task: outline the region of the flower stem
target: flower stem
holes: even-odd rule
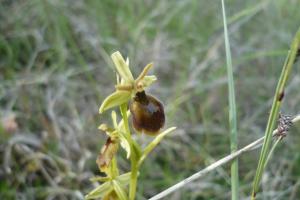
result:
[[[137,180],[138,168],[137,163],[135,159],[131,159],[131,170],[130,185],[129,198],[130,200],[134,200],[135,199],[137,184]]]
[[[124,123],[126,134],[129,140],[131,151],[130,157],[131,163],[131,173],[129,189],[129,198],[130,200],[134,200],[135,198],[137,186],[138,165],[137,158],[138,156],[134,145],[134,141],[132,140],[130,131],[129,126],[127,114],[127,104],[122,104],[120,107],[121,112]]]

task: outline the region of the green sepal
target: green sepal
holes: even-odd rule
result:
[[[129,101],[129,100],[131,96],[131,92],[127,91],[117,91],[113,93],[106,98],[101,105],[99,111],[99,113],[102,113],[107,110],[113,107],[118,106]]]
[[[119,51],[115,52],[111,55],[111,57],[112,59],[118,72],[122,79],[123,79],[127,82],[133,82],[134,80],[134,79],[131,72],[129,68],[129,60],[127,61],[126,62]]]

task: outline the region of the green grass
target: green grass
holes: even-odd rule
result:
[[[263,173],[268,161],[269,153],[273,151],[273,148],[271,151],[272,133],[276,123],[277,123],[281,105],[285,94],[285,88],[289,77],[292,72],[292,68],[295,63],[296,56],[300,46],[300,28],[294,38],[291,44],[291,49],[288,53],[278,82],[271,109],[266,129],[265,134],[265,138],[261,152],[257,169],[253,185],[253,190],[251,195],[251,199],[255,199],[259,188],[259,184],[262,178]],[[274,145],[278,144],[276,142]]]
[[[167,137],[143,165],[138,194],[139,199],[146,199],[201,169],[219,158],[229,153],[230,139],[228,135],[228,101],[222,15],[220,2],[191,0],[183,1],[150,1],[144,2],[136,0],[124,1],[75,1],[71,5],[64,1],[1,1],[0,6],[0,119],[11,113],[15,114],[19,129],[15,134],[2,133],[7,137],[1,137],[0,154],[0,175],[2,184],[0,194],[0,199],[17,195],[24,199],[37,195],[32,191],[39,191],[38,198],[42,199],[54,197],[69,198],[78,192],[83,195],[94,186],[87,180],[94,175],[99,175],[95,161],[97,155],[105,139],[105,135],[98,132],[97,128],[100,122],[109,121],[109,116],[98,116],[98,109],[103,98],[114,90],[111,80],[115,78],[108,55],[117,50],[130,57],[135,77],[149,61],[154,61],[153,73],[157,74],[159,80],[149,92],[158,97],[164,102],[167,118],[166,127],[175,126],[179,128],[171,137]],[[298,1],[271,1],[265,4],[257,0],[253,1],[231,0],[226,2],[231,51],[234,62],[234,73],[239,126],[239,145],[243,146],[263,135],[277,82],[290,43],[299,25],[300,17]],[[279,159],[273,158],[265,173],[268,181],[263,181],[264,190],[257,196],[258,199],[271,198],[289,199],[292,195],[300,196],[297,185],[300,174],[299,161],[299,140],[299,125],[289,132],[291,133],[276,150]],[[181,199],[230,199],[230,167],[226,166],[166,198]],[[258,151],[243,155],[239,160],[240,180],[240,198],[248,197],[252,189],[252,183],[259,155]],[[286,89],[286,94],[282,107],[283,112],[293,115],[300,112],[299,79],[299,69],[296,65]],[[42,153],[41,162],[57,186],[63,189],[55,193],[55,186],[41,174],[41,170],[31,171],[25,167],[34,153]],[[122,156],[119,162],[122,170],[127,171],[129,167]],[[36,142],[36,145],[26,143],[23,139],[16,140],[20,135]],[[11,154],[8,154],[9,144],[18,141],[11,148]],[[9,167],[13,173],[7,173],[2,166]],[[142,141],[151,139],[143,136]]]
[[[223,16],[224,32],[225,44],[226,58],[227,68],[228,90],[229,112],[229,117],[230,139],[230,145],[231,153],[233,153],[238,150],[238,143],[237,122],[237,116],[236,103],[235,90],[233,74],[232,58],[231,55],[230,45],[228,33],[226,16],[224,0],[222,0],[222,10]],[[239,176],[238,163],[238,159],[236,159],[232,162],[231,167],[231,199],[234,200],[238,200],[239,198]]]

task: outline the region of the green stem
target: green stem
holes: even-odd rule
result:
[[[131,170],[130,185],[129,198],[130,200],[134,200],[135,198],[137,186],[137,182],[138,168],[137,163],[135,159],[131,159]]]
[[[265,169],[271,158],[273,154],[275,149],[279,143],[282,139],[282,136],[280,136],[273,145],[267,156],[265,163],[263,167]],[[255,200],[256,199],[256,195],[253,195],[256,193],[252,193],[251,196],[251,200]]]
[[[130,200],[134,200],[135,198],[137,186],[138,164],[137,159],[138,155],[137,154],[136,145],[134,144],[134,140],[132,140],[130,131],[129,126],[127,114],[127,104],[124,104],[120,106],[121,113],[124,121],[124,124],[126,133],[126,137],[128,138],[130,145],[131,152],[130,156],[131,166],[131,173],[129,189],[129,198]]]
[[[268,163],[271,158],[273,154],[275,149],[281,140],[282,140],[283,136],[279,136],[281,137],[278,137],[276,141],[273,145],[269,153],[267,158],[266,163],[265,165]],[[266,166],[263,167],[265,168]]]

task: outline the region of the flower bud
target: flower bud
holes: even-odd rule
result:
[[[144,132],[145,134],[152,135],[157,135],[162,127],[164,126],[165,120],[164,109],[162,103],[159,101],[154,97],[150,95],[146,95],[145,91],[141,91],[143,92],[137,92],[136,95],[130,105],[130,111],[132,115],[132,121],[134,129],[139,132]]]

